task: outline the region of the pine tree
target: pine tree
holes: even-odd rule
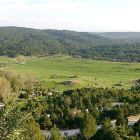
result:
[[[59,128],[55,127],[57,126],[55,124],[54,126],[51,130],[51,138],[50,136],[49,140],[63,140],[62,136],[60,134]]]
[[[33,118],[32,118],[28,120],[27,123],[26,129],[22,132],[24,140],[45,140],[45,138],[42,133],[40,129],[39,124],[37,124]]]
[[[97,129],[96,121],[92,115],[90,114],[86,114],[84,117],[84,119],[83,123],[82,123],[80,128],[81,134],[81,135],[87,139],[89,139],[96,133]]]

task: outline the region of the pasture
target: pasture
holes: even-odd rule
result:
[[[99,61],[91,60],[87,60],[79,58],[74,58],[70,56],[66,56],[57,55],[53,56],[48,56],[24,57],[24,59],[26,63],[22,65],[18,64],[17,58],[10,58],[2,56],[0,58],[0,63],[2,67],[3,68],[12,72],[13,74],[17,75],[28,74],[30,73],[36,76],[37,81],[43,81],[42,87],[46,89],[52,89],[56,91],[61,91],[61,92],[65,90],[78,88],[85,87],[112,87],[129,89],[132,86],[136,84],[136,80],[140,79],[140,63],[133,63],[115,62]],[[118,86],[115,84],[121,84],[124,86]],[[63,83],[66,82],[69,81],[67,85]],[[3,66],[5,63],[4,68]]]

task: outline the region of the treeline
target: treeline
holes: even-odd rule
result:
[[[139,57],[140,51],[140,43],[137,43],[133,44],[115,44],[103,45],[95,47],[90,48],[86,48],[79,50],[73,51],[73,52],[71,51],[73,56],[77,56],[75,57],[81,56],[82,58],[86,58],[98,60],[102,60],[118,62],[140,62],[140,55]]]
[[[64,31],[54,30],[41,30],[24,28],[16,27],[1,27],[0,30],[0,55],[6,55],[10,57],[14,57],[19,54],[27,56],[32,55],[45,55],[50,54],[67,53],[75,57],[80,57],[90,59],[100,60],[128,62],[140,62],[140,59],[139,55],[140,51],[140,43],[121,43],[118,41],[113,40],[115,39],[109,39],[109,38],[84,32],[79,32],[63,30]]]

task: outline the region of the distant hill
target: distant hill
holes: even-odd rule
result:
[[[92,34],[88,33],[83,33],[71,31],[48,30],[42,30],[34,29],[19,27],[1,27],[0,30],[0,55],[7,55],[13,57],[17,55],[17,54],[28,55],[48,54],[66,53],[71,53],[71,51],[78,50],[80,49],[93,47],[104,44],[109,44],[114,41],[111,40],[111,39],[97,35]]]
[[[98,35],[92,34],[85,32],[67,31],[69,30],[44,30],[46,33],[54,36],[60,37],[62,38],[71,40],[77,42],[81,43],[86,44],[92,43],[92,45],[96,45],[107,44],[114,41],[112,41],[112,40],[106,37],[105,37]]]
[[[75,57],[80,57],[88,59],[104,60],[113,61],[136,62],[140,62],[140,44],[139,33],[98,33],[96,34],[84,32],[80,32],[65,30],[42,30],[20,27],[1,27],[0,30],[0,55],[6,55],[12,57],[14,57],[19,54],[27,56],[32,55],[46,55],[50,54],[67,53]]]
[[[96,34],[108,37],[117,38],[140,38],[140,32],[106,32],[102,33],[93,33]]]
[[[105,32],[101,33],[99,32],[97,33],[98,32],[92,34],[94,34],[99,35],[113,39],[117,40],[117,41],[132,43],[140,42],[140,32]]]

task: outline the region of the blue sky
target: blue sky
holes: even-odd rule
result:
[[[56,29],[63,30],[63,29],[79,31],[140,31],[140,20],[139,16],[140,10],[140,0],[0,0],[0,26],[16,26],[33,28],[40,29]]]

